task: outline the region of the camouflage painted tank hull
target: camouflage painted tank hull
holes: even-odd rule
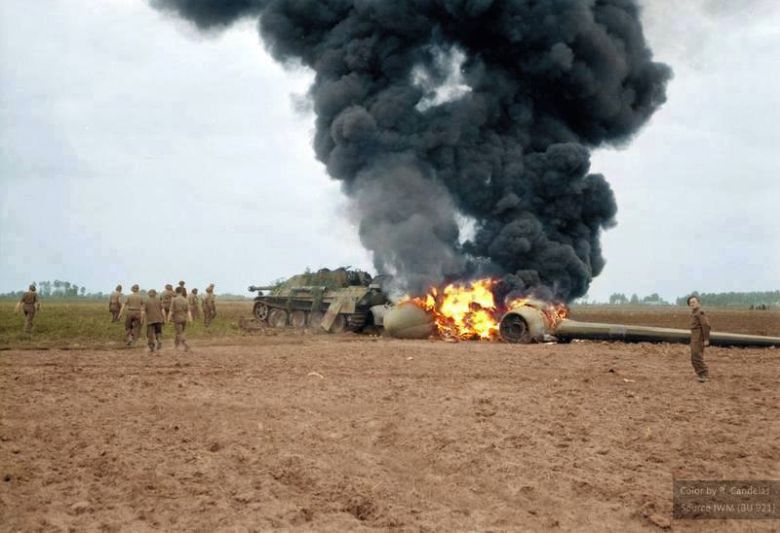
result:
[[[389,301],[379,285],[371,283],[371,277],[362,272],[339,269],[332,271],[324,269],[315,273],[302,274],[272,287],[249,287],[250,292],[260,292],[254,300],[253,313],[258,320],[265,322],[272,327],[321,328],[327,331],[336,333],[344,331],[361,331],[370,326],[381,325],[382,313],[381,308]]]

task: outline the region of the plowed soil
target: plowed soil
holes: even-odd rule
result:
[[[780,350],[708,348],[705,355],[713,380],[703,385],[695,381],[687,346],[588,342],[520,346],[485,342],[403,341],[354,335],[268,334],[262,332],[227,345],[195,345],[190,353],[175,352],[170,342],[160,355],[148,355],[143,349],[15,351],[0,352],[0,529],[4,531],[270,531],[662,531],[775,531],[778,521],[672,521],[672,479],[780,479]],[[737,332],[779,334],[778,313],[711,312],[716,328]],[[685,327],[688,315],[651,310],[632,317],[625,311],[580,309],[574,318]]]

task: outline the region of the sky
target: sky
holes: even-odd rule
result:
[[[219,33],[204,34],[138,0],[4,0],[0,5],[0,292],[20,290],[33,281],[63,279],[95,291],[109,292],[117,283],[153,288],[184,279],[191,288],[216,283],[218,292],[246,294],[246,286],[286,277],[308,268],[351,266],[373,271],[371,258],[358,241],[355,219],[337,183],[330,179],[312,151],[314,117],[305,97],[312,73],[293,65],[279,66],[265,53],[253,22],[246,22]],[[656,58],[672,66],[675,75],[667,87],[668,101],[629,144],[593,152],[591,171],[604,173],[614,190],[618,205],[617,226],[601,235],[607,267],[591,286],[589,298],[604,301],[613,293],[659,294],[669,300],[690,292],[780,290],[780,21],[780,4],[772,0],[729,2],[722,0],[647,0],[643,14],[646,36]]]

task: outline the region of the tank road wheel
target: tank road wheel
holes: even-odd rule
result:
[[[305,328],[307,321],[307,312],[300,310],[296,310],[291,312],[290,319],[290,323],[293,327],[298,328]]]
[[[256,302],[254,306],[253,313],[256,318],[261,321],[266,321],[268,317],[269,312],[269,308],[265,303],[261,302]]]
[[[268,315],[268,322],[271,327],[278,328],[284,328],[287,324],[288,317],[286,311],[282,309],[271,309]]]
[[[318,311],[316,311],[309,314],[309,327],[317,329],[321,329],[321,324],[324,314]]]
[[[342,314],[337,314],[331,326],[330,331],[333,333],[341,333],[345,331],[347,327],[347,320],[346,316]]]
[[[347,325],[349,330],[354,331],[360,331],[365,327],[366,323],[366,315],[361,313],[355,313],[348,316],[347,321]]]

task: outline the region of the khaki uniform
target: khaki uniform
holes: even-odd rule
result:
[[[216,316],[215,296],[212,291],[207,290],[203,302],[204,324],[207,328]]]
[[[692,311],[690,326],[691,332],[691,359],[692,365],[698,376],[706,376],[708,373],[708,368],[703,359],[704,347],[704,343],[709,340],[711,327],[707,318],[702,310],[700,309]]]
[[[127,313],[125,320],[125,328],[129,343],[138,339],[140,331],[142,310],[144,303],[143,297],[138,292],[133,292],[126,298],[125,306]]]
[[[33,320],[39,308],[39,299],[37,293],[33,291],[26,291],[20,300],[25,318],[24,329],[24,333],[31,333],[33,326]]]
[[[199,302],[199,298],[197,294],[190,293],[188,297],[187,296],[188,301],[189,309],[192,316],[193,320],[199,319],[200,315]]]
[[[109,301],[109,310],[112,316],[112,322],[116,322],[119,321],[119,313],[121,309],[122,301],[122,293],[118,291],[114,291],[110,296]]]
[[[175,340],[175,346],[178,347],[181,343],[185,348],[185,350],[189,349],[186,341],[185,334],[186,325],[188,320],[188,316],[189,306],[187,300],[184,296],[178,295],[172,300],[171,308],[172,314],[172,319],[174,323],[176,335]]]
[[[163,310],[161,300],[156,296],[149,296],[144,303],[144,311],[146,319],[147,329],[147,343],[150,350],[161,349],[161,337],[164,320]]]
[[[167,317],[171,308],[171,304],[172,300],[176,297],[176,293],[172,290],[166,288],[162,293],[162,305]]]

